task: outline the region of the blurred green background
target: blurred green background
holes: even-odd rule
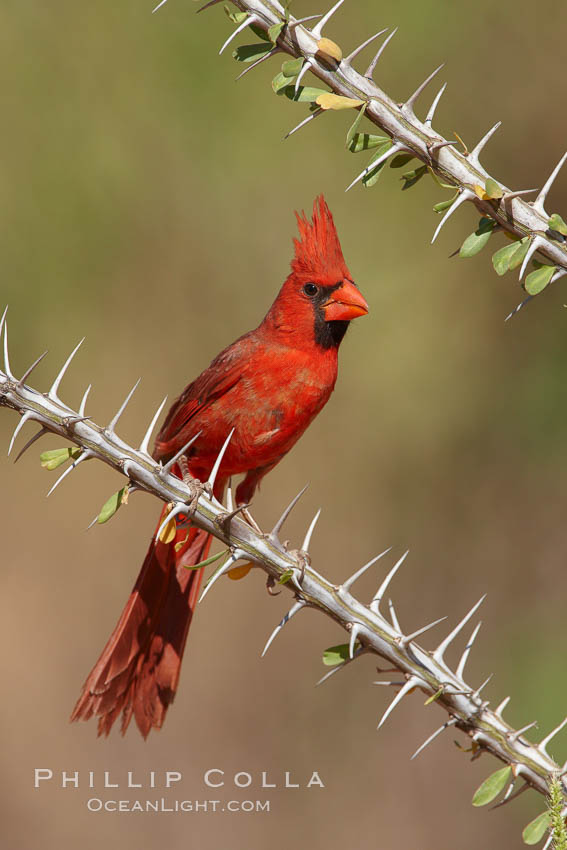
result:
[[[483,629],[469,665],[469,681],[477,686],[493,671],[486,694],[494,703],[512,693],[508,719],[518,727],[538,718],[541,736],[565,715],[565,527],[565,284],[558,284],[505,325],[503,319],[523,296],[515,276],[496,277],[487,251],[471,260],[447,259],[477,224],[472,208],[455,215],[433,248],[428,244],[438,220],[431,206],[448,196],[428,179],[402,194],[399,171],[386,171],[374,189],[343,190],[365,162],[343,151],[350,114],[326,115],[284,143],[282,136],[308,112],[271,93],[270,81],[282,63],[278,57],[235,84],[239,68],[229,55],[215,55],[232,27],[219,6],[196,18],[192,3],[172,0],[153,17],[150,3],[6,2],[0,35],[3,90],[0,247],[3,267],[0,304],[9,303],[12,363],[20,373],[46,346],[50,352],[33,383],[44,389],[80,336],[88,338],[61,391],[75,405],[87,383],[94,382],[88,412],[100,423],[107,421],[139,374],[144,380],[122,423],[123,438],[136,441],[165,392],[172,398],[230,341],[259,322],[287,273],[295,227],[293,214],[323,190],[333,211],[348,263],[372,311],[352,328],[342,348],[339,382],[330,404],[287,459],[266,479],[253,511],[265,528],[308,479],[311,486],[287,533],[297,543],[317,506],[325,508],[312,546],[315,566],[336,581],[388,545],[412,551],[391,592],[407,632],[445,614],[455,622],[486,591]],[[332,623],[314,614],[299,614],[260,662],[265,639],[289,605],[289,596],[267,597],[261,576],[218,585],[194,620],[178,696],[163,730],[144,743],[135,732],[97,741],[94,723],[70,726],[67,720],[80,686],[112,629],[140,566],[159,506],[140,495],[112,523],[85,534],[84,529],[120,480],[100,464],[82,468],[46,502],[50,481],[34,449],[15,467],[4,459],[1,472],[3,701],[0,743],[3,755],[2,831],[9,848],[144,847],[262,850],[266,847],[450,848],[519,847],[521,827],[542,809],[542,799],[530,793],[495,814],[470,807],[473,790],[498,764],[487,756],[471,765],[448,733],[411,764],[409,755],[445,717],[435,705],[424,709],[420,695],[408,697],[379,734],[374,728],[391,695],[372,687],[374,664],[364,659],[317,690],[322,649],[345,638]],[[346,51],[383,26],[401,27],[379,66],[377,82],[400,101],[442,60],[449,85],[438,111],[437,128],[474,144],[497,119],[504,123],[484,155],[491,174],[514,189],[541,185],[565,149],[564,72],[565,3],[549,1],[460,4],[385,1],[345,4],[327,31]],[[225,792],[225,799],[271,799],[271,814],[88,814],[88,789],[33,788],[33,767],[73,771],[182,770],[184,798],[211,799],[201,777],[208,767],[281,777],[287,769],[302,782],[318,769],[326,789]],[[549,212],[567,210],[567,175],[564,171],[549,198]],[[355,587],[362,599],[370,597],[386,567],[380,566]],[[0,414],[0,445],[6,446],[17,419],[8,410]],[[317,4],[297,0],[295,15],[323,11]],[[552,746],[559,760],[567,757],[566,733]],[[423,116],[437,88],[420,105]]]

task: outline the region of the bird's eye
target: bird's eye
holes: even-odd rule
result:
[[[303,291],[306,295],[310,297],[314,297],[319,291],[319,287],[313,283],[306,283],[303,287]]]

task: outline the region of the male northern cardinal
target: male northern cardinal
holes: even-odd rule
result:
[[[221,352],[195,381],[190,383],[171,408],[157,438],[153,458],[165,461],[180,451],[197,432],[201,434],[185,454],[189,474],[202,481],[206,481],[229,431],[235,429],[219,470],[213,492],[221,500],[229,476],[246,473],[236,492],[237,504],[249,504],[260,481],[292,447],[330,397],[337,377],[338,349],[351,320],[369,312],[366,302],[353,282],[346,265],[330,211],[321,195],[314,203],[312,221],[296,214],[300,238],[295,240],[295,255],[291,263],[291,272],[261,324]],[[98,734],[107,734],[121,711],[123,735],[133,715],[144,739],[153,727],[160,728],[177,689],[183,651],[203,576],[203,568],[187,569],[206,559],[212,539],[205,531],[179,523],[173,539],[152,540],[140,573],[118,623],[84,685],[71,720],[98,718]],[[183,464],[172,469],[181,476]]]

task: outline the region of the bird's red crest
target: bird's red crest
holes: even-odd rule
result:
[[[304,279],[328,277],[330,283],[334,283],[345,278],[350,278],[350,273],[346,265],[332,215],[322,195],[314,200],[312,222],[304,214],[296,214],[300,239],[294,238],[295,256],[290,264],[295,275]]]

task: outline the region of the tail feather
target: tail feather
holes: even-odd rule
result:
[[[207,532],[195,528],[177,527],[175,539],[168,543],[152,540],[136,583],[118,622],[99,658],[88,677],[71,716],[71,720],[87,720],[94,715],[98,717],[98,735],[107,735],[122,712],[121,731],[124,735],[133,716],[144,739],[153,728],[160,728],[177,689],[181,663],[187,635],[197,601],[203,575],[203,569],[186,569],[207,558],[212,538]],[[164,509],[158,527],[166,514]]]

